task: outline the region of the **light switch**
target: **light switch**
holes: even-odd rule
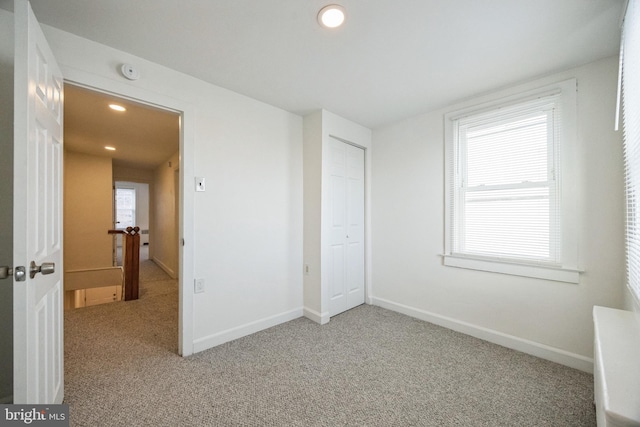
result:
[[[200,293],[204,292],[204,288],[205,284],[204,279],[195,279],[194,282],[194,293]]]
[[[196,191],[203,192],[205,191],[205,178],[203,177],[196,177],[195,180],[196,187]]]

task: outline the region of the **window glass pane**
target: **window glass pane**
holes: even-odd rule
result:
[[[549,188],[523,188],[515,190],[502,190],[466,192],[465,196],[464,229],[464,252],[480,255],[530,259],[550,259],[550,245]]]
[[[115,199],[116,207],[116,228],[123,229],[135,226],[135,204],[136,194],[135,189],[116,188],[116,193]]]
[[[467,186],[496,185],[529,182],[546,182],[548,178],[548,113],[542,112],[530,117],[520,117],[507,122],[475,127],[466,129],[466,158]]]

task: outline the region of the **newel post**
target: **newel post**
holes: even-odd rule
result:
[[[139,228],[137,225],[136,227],[127,227],[123,244],[123,248],[126,247],[123,251],[123,262],[125,269],[125,301],[138,299],[139,293],[139,259],[140,239]]]
[[[138,299],[139,295],[139,273],[140,229],[137,225],[136,227],[127,227],[126,230],[108,230],[109,234],[123,234],[123,252],[124,284],[124,300],[126,301]]]

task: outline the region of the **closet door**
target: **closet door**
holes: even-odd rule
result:
[[[332,138],[329,145],[329,168],[330,178],[329,199],[331,220],[329,258],[329,294],[330,298],[329,311],[331,316],[335,315],[364,303],[364,289],[365,285],[364,272],[364,150]]]

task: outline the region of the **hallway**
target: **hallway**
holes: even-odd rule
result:
[[[178,358],[178,281],[172,279],[151,260],[145,259],[140,262],[140,299],[132,301],[109,303],[64,312],[65,376],[65,402],[71,405],[72,426],[77,419],[73,414],[83,413],[86,422],[86,413],[110,411],[103,405],[110,405],[109,397],[121,399],[126,395],[128,382],[144,381],[140,375],[142,366],[149,366],[148,358],[153,358],[154,354],[171,352]],[[105,393],[119,395],[105,396]],[[145,372],[146,379],[150,372]],[[131,396],[132,401],[138,397]]]

